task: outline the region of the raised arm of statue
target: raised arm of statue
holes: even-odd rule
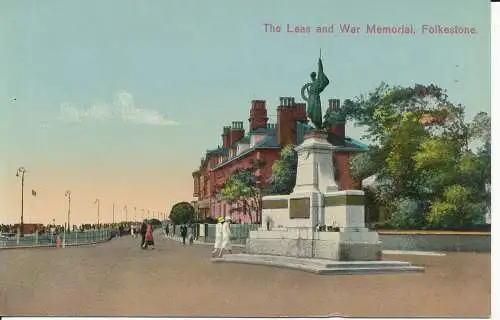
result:
[[[329,80],[324,73],[323,70],[322,60],[320,59],[319,58],[318,65],[318,73],[317,78],[318,86],[320,91],[324,90],[329,83]]]

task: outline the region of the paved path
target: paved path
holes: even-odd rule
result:
[[[177,242],[156,237],[156,250],[140,250],[137,238],[123,237],[97,246],[60,249],[47,248],[0,251],[0,315],[104,316],[280,316],[342,315],[360,317],[403,317],[420,316],[487,317],[490,313],[490,254],[452,253],[442,256],[388,256],[392,260],[406,260],[418,265],[426,265],[426,272],[422,274],[406,274],[339,276],[322,276],[291,270],[259,266],[231,264],[211,264],[209,246],[183,246]]]

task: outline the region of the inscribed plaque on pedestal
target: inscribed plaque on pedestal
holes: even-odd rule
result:
[[[289,218],[291,219],[302,218],[306,218],[304,219],[310,218],[310,198],[306,198],[290,199]]]

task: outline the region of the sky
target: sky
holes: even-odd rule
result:
[[[71,190],[71,224],[97,222],[96,198],[100,200],[100,221],[112,222],[114,204],[116,221],[143,217],[143,212],[168,212],[175,202],[193,200],[193,173],[205,152],[221,143],[222,126],[243,120],[247,127],[251,99],[266,99],[270,121],[276,121],[276,108],[280,96],[294,96],[299,100],[301,88],[316,67],[320,49],[326,74],[331,82],[322,95],[323,102],[330,98],[348,99],[369,92],[383,81],[392,85],[435,84],[448,90],[450,100],[465,105],[469,120],[479,111],[490,111],[490,26],[489,1],[447,0],[400,1],[340,0],[308,1],[286,0],[265,1],[129,0],[44,0],[1,0],[0,9],[0,223],[18,223],[20,219],[21,182],[15,175],[20,166],[26,168],[25,181],[24,222],[29,223],[66,223],[68,206],[65,190]],[[349,24],[361,27],[361,34],[308,34],[286,33],[287,25],[323,26]],[[366,24],[389,25],[413,24],[416,35],[369,35],[364,32]],[[436,35],[420,33],[422,24],[476,27],[476,35]],[[363,129],[348,123],[346,134],[355,139],[362,137]],[[265,32],[264,23],[282,26],[281,32]]]

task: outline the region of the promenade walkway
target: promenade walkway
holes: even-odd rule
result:
[[[443,256],[390,256],[391,261],[399,259],[426,266],[426,273],[347,276],[320,276],[293,270],[247,265],[211,263],[210,246],[198,245],[188,246],[156,236],[156,250],[140,250],[139,239],[126,236],[106,243],[90,246],[59,249],[51,248],[0,250],[0,315],[103,316],[272,316],[309,316],[342,315],[356,317],[409,317],[418,316],[487,317],[490,313],[490,254],[452,253]]]

